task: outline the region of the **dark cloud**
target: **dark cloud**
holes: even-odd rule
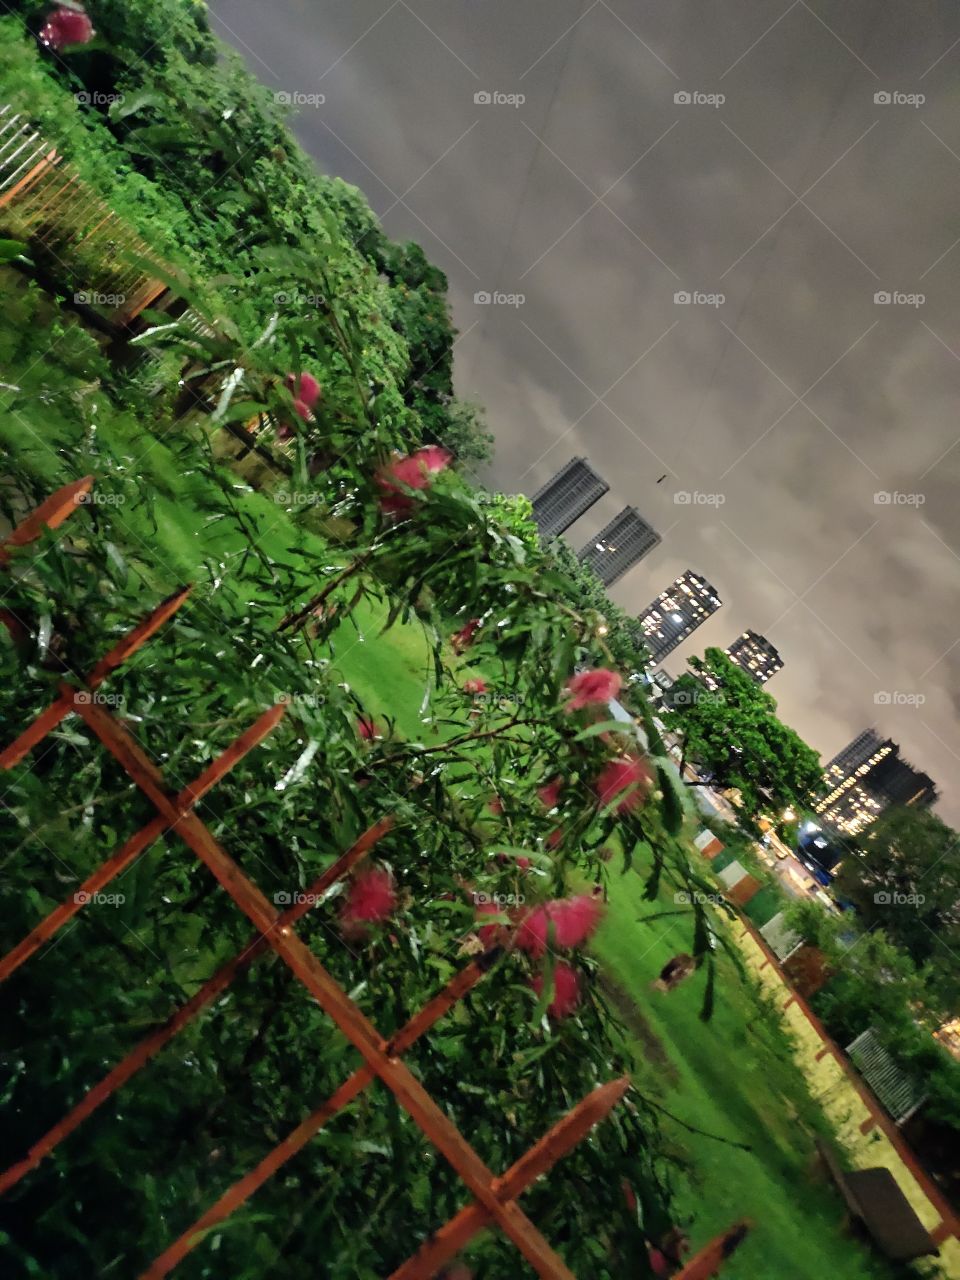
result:
[[[499,447],[489,482],[531,492],[574,453],[586,453],[609,479],[612,492],[572,532],[578,546],[623,505],[633,503],[664,533],[664,543],[614,589],[617,600],[637,610],[686,566],[706,574],[726,604],[671,663],[750,627],[767,632],[787,663],[770,687],[785,717],[826,757],[872,721],[891,734],[945,790],[944,815],[960,822],[960,797],[950,780],[960,755],[956,710],[960,657],[959,425],[960,145],[960,15],[947,3],[744,3],[735,7],[619,0],[345,0],[333,2],[212,0],[216,24],[266,82],[281,91],[326,94],[324,107],[301,110],[296,131],[321,166],[362,186],[393,237],[417,239],[448,274],[457,325],[457,387],[486,404]],[[524,293],[523,306],[476,306],[476,290]],[[725,294],[722,306],[676,305],[679,290]],[[474,104],[477,91],[526,95],[522,106]],[[923,305],[875,304],[877,292],[925,295]],[[924,696],[920,706],[875,704],[880,691]],[[721,494],[722,504],[677,504],[679,491]],[[673,101],[677,92],[725,95],[721,106]],[[873,100],[877,94],[925,95],[921,106]],[[876,493],[921,496],[878,504]]]

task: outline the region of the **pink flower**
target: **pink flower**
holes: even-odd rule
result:
[[[293,427],[286,423],[280,423],[276,428],[276,436],[279,441],[285,441],[291,438],[295,435],[295,431]]]
[[[538,906],[524,916],[518,929],[516,939],[516,946],[537,958],[546,951],[551,924],[555,946],[566,949],[580,945],[590,937],[601,920],[603,912],[602,905],[586,895],[578,895],[572,898],[553,900]]]
[[[592,784],[602,807],[606,807],[619,797],[615,810],[619,813],[625,813],[633,810],[645,802],[652,783],[652,775],[646,761],[631,757],[620,757],[607,763]]]
[[[409,497],[399,486],[417,490],[429,488],[433,476],[446,468],[452,459],[452,455],[440,446],[428,445],[405,457],[396,458],[377,471],[374,480],[383,493],[380,504],[385,514],[404,515],[412,509],[413,503]]]
[[[473,643],[473,637],[475,632],[480,625],[480,619],[474,618],[467,623],[461,630],[453,634],[451,638],[451,644],[455,652],[461,652]]]
[[[481,694],[486,692],[487,688],[486,682],[481,677],[473,677],[466,680],[463,685],[464,692],[471,694]]]
[[[525,856],[521,855],[516,857],[516,865],[518,869],[525,872],[525,871],[529,870],[532,865],[531,859]]]
[[[558,776],[548,783],[538,789],[538,796],[543,804],[548,810],[557,806],[559,802],[559,798],[563,787],[563,780]]]
[[[380,869],[370,869],[354,877],[340,915],[341,921],[346,924],[382,922],[393,913],[396,903],[396,893],[390,873]]]
[[[618,695],[622,686],[622,680],[619,674],[608,669],[601,668],[582,672],[572,677],[567,684],[569,692],[566,710],[573,711],[590,705],[608,703]]]
[[[285,376],[285,384],[294,396],[295,401],[303,403],[308,410],[312,409],[321,394],[321,385],[314,376],[309,373],[304,372],[298,375],[291,372]]]
[[[502,799],[498,796],[494,795],[489,801],[487,807],[490,813],[495,816],[499,816],[503,814],[504,809]]]
[[[293,403],[293,410],[300,419],[304,421],[310,421],[312,415],[308,404],[301,399],[295,399]]]
[[[48,17],[39,33],[41,43],[58,52],[68,46],[83,45],[89,43],[95,34],[91,20],[85,12],[61,7],[55,10]]]
[[[368,717],[360,717],[357,722],[357,730],[361,739],[368,741],[382,735],[379,727],[373,719]]]
[[[557,945],[563,948],[569,948],[581,945],[594,933],[603,915],[603,905],[595,899],[586,895],[578,895],[550,904],[552,908],[551,916],[554,926]]]
[[[558,827],[548,836],[545,842],[547,848],[553,850],[559,846],[563,839],[564,831],[562,827]]]
[[[580,984],[576,971],[570,966],[562,962],[556,965],[554,972],[554,996],[547,1010],[551,1017],[558,1020],[569,1016],[577,1007],[580,997]],[[531,986],[538,997],[542,994],[544,983],[543,975],[536,975],[531,982]]]
[[[536,957],[542,956],[546,949],[550,919],[546,906],[540,905],[524,915],[520,923],[516,936],[516,947]]]

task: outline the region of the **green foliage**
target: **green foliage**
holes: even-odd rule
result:
[[[707,649],[704,662],[691,660],[694,671],[707,674],[711,688],[695,673],[684,673],[670,690],[668,724],[683,737],[684,760],[693,760],[721,789],[735,788],[741,792],[741,811],[750,820],[765,809],[777,813],[786,807],[803,805],[820,784],[822,776],[817,754],[792,730],[776,717],[776,701],[751,677],[717,648]]]
[[[867,926],[879,926],[919,964],[929,961],[951,968],[960,946],[960,848],[957,833],[929,810],[895,806],[885,812],[858,838],[859,850],[842,861],[836,880],[841,894],[854,902]]]

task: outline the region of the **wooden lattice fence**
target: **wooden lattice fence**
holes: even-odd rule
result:
[[[154,258],[152,249],[97,193],[25,117],[7,104],[0,107],[0,215],[6,230],[28,240],[35,249],[40,248],[54,260],[75,292],[75,300],[93,308],[116,326],[126,326],[168,289],[141,264]]]
[[[460,1177],[472,1199],[391,1276],[391,1280],[417,1280],[436,1275],[483,1227],[496,1226],[509,1238],[542,1278],[572,1280],[571,1272],[519,1206],[518,1196],[578,1143],[622,1099],[630,1087],[629,1076],[613,1080],[589,1093],[502,1175],[493,1174],[403,1061],[403,1055],[484,978],[501,951],[496,946],[471,962],[387,1041],[295,932],[295,923],[376,846],[393,825],[390,814],[382,815],[287,910],[278,911],[197,816],[196,803],[279,724],[286,710],[283,702],[267,710],[189,785],[175,793],[127,726],[93,695],[101,683],[164,626],[190,596],[187,586],[159,604],[76,684],[61,680],[55,701],[0,753],[0,768],[11,769],[71,714],[78,716],[156,808],[156,817],[128,839],[0,961],[0,981],[4,981],[162,834],[175,831],[209,870],[255,928],[247,945],[89,1090],[72,1110],[32,1144],[26,1155],[0,1174],[0,1195],[14,1187],[226,989],[239,974],[271,950],[280,957],[360,1053],[365,1063],[211,1206],[144,1271],[140,1280],[162,1280],[204,1237],[209,1229],[227,1218],[377,1078],[382,1081]],[[67,519],[92,488],[91,476],[58,490],[0,543],[0,566],[8,565],[16,551]],[[742,1224],[710,1245],[677,1274],[685,1280],[704,1280],[715,1273],[746,1232]],[[12,632],[23,626],[8,610],[0,618]]]

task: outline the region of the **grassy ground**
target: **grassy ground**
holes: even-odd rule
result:
[[[690,1159],[690,1176],[679,1203],[691,1220],[691,1237],[698,1243],[745,1215],[754,1220],[756,1231],[722,1273],[727,1280],[810,1280],[814,1277],[874,1280],[893,1274],[842,1232],[842,1203],[814,1167],[813,1141],[819,1120],[789,1053],[785,1035],[749,985],[744,985],[731,962],[721,957],[716,1008],[710,1023],[699,1020],[704,978],[699,972],[669,995],[649,988],[667,959],[690,946],[691,926],[682,916],[643,922],[643,918],[674,907],[672,901],[646,903],[641,876],[632,873],[612,878],[608,916],[596,939],[595,950],[621,994],[617,1003],[630,1027],[638,1081],[658,1092],[663,1105],[686,1124],[752,1148],[748,1152],[695,1134],[681,1133],[679,1143]]]

